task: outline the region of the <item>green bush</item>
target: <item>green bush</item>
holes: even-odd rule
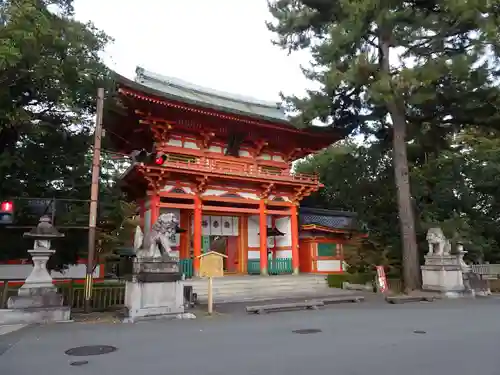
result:
[[[355,273],[349,275],[349,280],[347,281],[353,284],[361,284],[372,283],[374,282],[375,274],[367,273]]]
[[[327,283],[329,287],[336,288],[341,288],[343,282],[349,282],[349,274],[330,274],[328,275],[327,276]]]
[[[348,282],[352,284],[359,284],[374,283],[374,279],[375,275],[367,273],[355,273],[353,274],[345,273],[343,274],[331,274],[327,276],[327,282],[329,287],[337,288],[341,288],[343,282]]]

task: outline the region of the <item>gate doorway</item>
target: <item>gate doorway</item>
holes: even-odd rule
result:
[[[208,245],[208,251],[214,251],[223,254],[227,256],[227,258],[224,258],[224,272],[230,274],[234,274],[239,272],[239,255],[238,236],[233,236],[211,235],[206,238]]]

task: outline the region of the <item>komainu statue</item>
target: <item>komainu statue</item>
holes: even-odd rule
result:
[[[153,225],[149,234],[145,237],[139,226],[136,229],[134,241],[134,248],[137,258],[168,258],[168,260],[177,260],[178,256],[172,250],[169,243],[175,236],[178,225],[178,221],[174,214],[170,213],[165,214],[161,214]]]
[[[441,228],[437,227],[435,228],[430,228],[427,232],[426,239],[428,243],[428,255],[436,255],[441,256],[446,255],[450,255],[451,249],[451,244],[449,240],[447,240]]]

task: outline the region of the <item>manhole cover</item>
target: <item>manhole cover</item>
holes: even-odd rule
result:
[[[95,345],[93,346],[84,346],[72,348],[65,351],[65,354],[72,356],[89,356],[100,355],[110,353],[116,351],[117,349],[116,347],[105,345]]]
[[[413,332],[413,333],[418,334],[426,334],[426,331],[420,330],[416,330],[414,331]]]
[[[88,364],[88,361],[73,361],[75,362],[70,362],[70,365],[73,366],[80,366]]]
[[[320,329],[300,329],[292,331],[293,333],[302,334],[308,334],[319,333],[323,331]]]

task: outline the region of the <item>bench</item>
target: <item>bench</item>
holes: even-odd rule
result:
[[[262,305],[250,306],[246,306],[246,312],[251,313],[260,314],[268,312],[281,311],[291,310],[298,309],[311,309],[315,310],[324,305],[323,301],[304,301],[302,302],[285,303],[273,304]]]
[[[338,297],[333,297],[323,298],[320,300],[324,305],[340,303],[358,303],[363,301],[366,299],[362,296],[336,296]]]
[[[416,302],[432,302],[436,299],[435,297],[423,296],[387,296],[385,299],[387,303],[394,304],[398,304]]]

